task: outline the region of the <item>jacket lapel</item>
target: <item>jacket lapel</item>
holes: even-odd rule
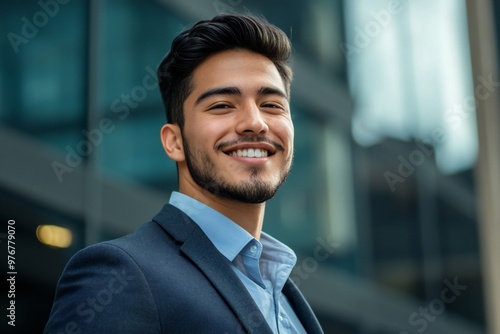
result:
[[[283,290],[283,294],[286,296],[295,312],[305,329],[308,334],[323,334],[323,331],[314,313],[298,288],[291,279],[288,279],[284,286]]]
[[[165,205],[161,212],[153,219],[155,221],[180,244],[181,251],[194,262],[210,281],[237,316],[246,332],[258,334],[271,334],[273,333],[259,309],[243,284],[231,268],[230,263],[215,247],[199,227],[185,214],[180,210],[170,205]]]

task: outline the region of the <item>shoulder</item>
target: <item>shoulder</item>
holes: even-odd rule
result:
[[[149,222],[144,224],[130,234],[112,240],[100,242],[86,247],[76,252],[68,263],[66,270],[72,263],[77,262],[81,266],[115,265],[119,263],[128,263],[139,262],[143,257],[147,258],[153,256],[156,252],[151,252],[150,249],[167,248],[176,244],[155,222]]]
[[[109,331],[114,332],[132,333],[136,330],[146,332],[150,329],[157,330],[159,315],[149,284],[144,272],[139,266],[138,249],[137,241],[141,241],[142,235],[154,226],[145,229],[141,228],[128,236],[111,241],[99,243],[85,248],[77,252],[69,261],[60,279],[57,287],[56,296],[50,318],[46,328],[46,332],[63,332],[69,328],[74,332],[88,333]],[[124,319],[120,314],[134,315]]]
[[[156,222],[152,221],[142,225],[138,229],[131,233],[119,238],[94,244],[78,251],[69,261],[62,276],[68,275],[75,271],[85,270],[89,272],[97,271],[102,272],[114,268],[126,268],[126,270],[137,271],[148,282],[151,276],[155,276],[160,273],[165,274],[173,266],[183,266],[186,261],[185,257],[181,255],[179,244],[160,226]],[[161,267],[157,266],[161,263]]]

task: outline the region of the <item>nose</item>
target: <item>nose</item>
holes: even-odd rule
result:
[[[240,111],[238,121],[236,127],[236,133],[243,135],[261,135],[266,133],[269,131],[269,127],[258,106],[254,103],[249,103]]]

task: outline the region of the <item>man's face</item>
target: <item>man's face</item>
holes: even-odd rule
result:
[[[210,57],[198,66],[193,73],[193,90],[184,103],[184,111],[185,119],[182,137],[188,175],[183,175],[180,168],[180,178],[186,177],[188,182],[192,180],[200,187],[219,197],[246,203],[261,203],[272,197],[288,175],[292,164],[294,131],[284,84],[274,64],[265,56],[245,50],[231,50],[218,53]]]

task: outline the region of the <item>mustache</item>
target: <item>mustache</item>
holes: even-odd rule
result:
[[[234,145],[244,144],[251,143],[262,143],[264,142],[270,144],[278,151],[284,151],[284,147],[280,144],[266,137],[262,136],[242,136],[236,139],[223,142],[220,143],[216,145],[215,150],[218,151],[223,150]]]

